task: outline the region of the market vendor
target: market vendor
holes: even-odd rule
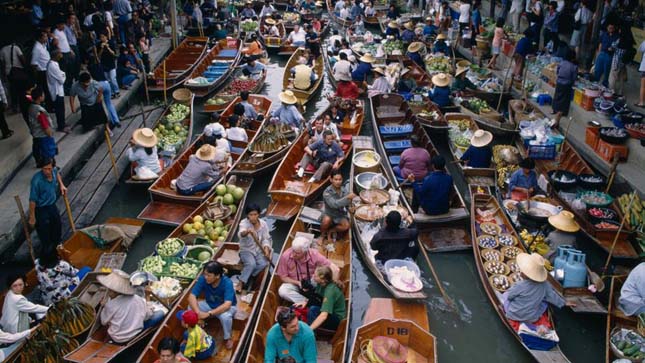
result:
[[[572,213],[568,211],[561,211],[556,215],[550,216],[548,219],[549,224],[555,229],[548,234],[545,240],[549,245],[549,252],[544,257],[553,263],[557,249],[561,246],[570,246],[575,248],[576,244],[576,233],[581,229],[577,222],[576,222]]]
[[[386,19],[395,20],[399,17],[399,12],[394,3],[391,3],[389,6],[386,16],[388,18]],[[398,24],[397,27],[398,29]]]
[[[577,79],[578,68],[575,63],[576,56],[574,51],[567,47],[566,57],[557,65],[557,77],[555,91],[553,98],[552,107],[555,114],[552,127],[557,129],[562,116],[567,116],[569,111],[571,101],[573,98],[573,87]]]
[[[381,270],[387,260],[396,259],[404,259],[408,258],[414,261],[420,252],[418,242],[418,231],[415,227],[401,228],[401,224],[402,220],[401,215],[398,211],[390,211],[385,218],[385,225],[373,237],[370,243],[370,249],[377,251],[375,257],[377,264]],[[407,216],[407,223],[412,225],[412,216]]]
[[[468,89],[475,90],[479,88],[466,77],[469,67],[464,67],[458,66],[455,74],[455,78],[453,82],[451,87],[452,91],[465,91]]]
[[[301,113],[295,105],[298,101],[296,97],[292,91],[287,90],[279,94],[279,98],[281,102],[280,107],[273,111],[271,115],[273,117],[278,118],[281,123],[289,126],[294,129],[299,130],[305,120]]]
[[[136,179],[145,180],[157,178],[162,169],[158,156],[156,144],[157,145],[158,139],[154,132],[149,128],[141,128],[134,131],[130,143],[131,146],[127,149],[127,156],[129,161],[136,164],[134,169],[135,175],[133,175]]]
[[[510,197],[514,200],[524,200],[534,194],[538,187],[537,182],[537,175],[534,170],[535,166],[535,161],[531,158],[522,159],[519,164],[520,169],[516,170],[510,177],[509,186]]]
[[[392,36],[394,39],[398,39],[400,36],[398,23],[393,20],[388,23],[387,28],[385,34],[386,37]]]
[[[67,191],[59,171],[55,166],[53,159],[44,159],[39,166],[41,170],[34,174],[30,182],[29,209],[29,218],[28,223],[31,229],[35,228],[44,252],[55,248],[61,243],[61,217],[56,202],[59,195],[65,195]]]
[[[450,48],[449,46],[446,42],[446,38],[445,34],[441,33],[437,35],[436,39],[433,45],[433,53],[442,53],[447,56],[451,55],[450,54]]]
[[[437,106],[442,107],[448,106],[451,104],[450,95],[451,94],[449,86],[451,81],[450,75],[444,73],[440,73],[435,75],[431,78],[433,85],[433,89],[429,92],[428,96]]]
[[[253,10],[253,5],[252,1],[246,1],[245,6],[241,12],[240,11],[240,16],[242,19],[246,19],[257,18],[257,15],[254,9]]]
[[[8,356],[12,354],[12,352],[19,348],[23,340],[33,334],[38,327],[34,327],[19,333],[9,333],[4,331],[0,329],[0,344],[2,344],[2,348],[0,348],[0,362],[4,362],[4,359]]]
[[[424,45],[422,42],[413,42],[408,46],[407,51],[407,56],[413,61],[417,64],[423,69],[425,69],[425,63],[420,53],[421,49],[423,49]]]
[[[322,241],[330,240],[330,234],[335,233],[343,233],[349,230],[350,225],[348,215],[348,207],[353,199],[357,196],[348,190],[347,183],[343,184],[343,178],[342,173],[338,170],[333,170],[330,177],[331,183],[325,190],[323,194],[324,208],[321,219],[320,231]]]
[[[225,166],[228,160],[228,155],[222,151],[209,144],[205,144],[200,147],[195,154],[190,156],[187,166],[176,180],[176,189],[179,195],[194,195],[200,192],[204,192],[209,190],[221,176],[225,170]]]
[[[372,69],[372,64],[375,60],[373,56],[368,52],[359,58],[359,63],[355,70],[352,73],[352,80],[361,82],[367,80],[367,76],[371,73]]]
[[[298,64],[290,69],[291,76],[293,80],[293,88],[300,90],[307,90],[312,87],[312,86],[317,79],[317,75],[311,67],[307,65],[308,60],[304,57],[299,57]]]
[[[265,0],[259,15],[260,19],[269,17],[267,18],[269,19],[265,19],[265,23],[269,20],[273,12],[276,10],[272,4],[272,1],[268,0]]]
[[[450,208],[450,200],[453,190],[453,179],[447,172],[445,168],[446,161],[443,156],[439,155],[432,158],[433,172],[428,174],[420,183],[415,183],[416,179],[413,173],[408,176],[408,180],[414,183],[414,191],[412,207],[415,211],[419,209],[419,206],[423,208],[423,212],[428,215],[441,215],[449,212]]]
[[[282,283],[279,288],[278,293],[281,298],[292,303],[301,303],[307,301],[308,290],[313,280],[313,276],[317,267],[322,266],[330,266],[331,262],[325,257],[315,248],[310,248],[311,241],[307,237],[298,236],[293,239],[291,246],[281,256],[275,272],[280,279]]]
[[[334,95],[335,97],[339,97],[345,99],[350,99],[354,100],[358,98],[361,92],[361,91],[354,81],[353,82],[351,77],[343,73],[337,79],[336,91]]]
[[[250,37],[250,42],[246,44],[248,44],[242,51],[246,56],[257,57],[261,56],[264,52],[264,48],[262,44],[258,39],[257,33],[252,33]]]
[[[423,35],[426,37],[434,36],[437,33],[438,29],[436,25],[434,23],[434,19],[431,17],[427,17],[425,26],[423,28]]]
[[[271,18],[268,18],[264,20],[265,24],[268,25],[268,28],[265,27],[265,36],[268,37],[272,37],[281,38],[281,35],[279,30],[277,26],[277,21]]]
[[[515,52],[513,58],[514,62],[513,74],[515,80],[521,81],[524,68],[525,62],[526,57],[530,54],[534,54],[535,48],[533,44],[534,36],[534,32],[530,27],[524,31],[523,36],[517,43],[515,47]]]
[[[246,218],[240,222],[238,235],[239,239],[239,254],[243,267],[239,278],[239,282],[236,287],[236,291],[246,290],[250,289],[249,279],[258,275],[267,266],[272,254],[272,240],[267,223],[260,217],[261,209],[257,203],[251,203],[245,208]]]
[[[375,95],[382,94],[386,94],[392,92],[392,87],[389,82],[385,75],[383,68],[379,67],[373,68],[373,77],[374,79],[372,85],[368,85],[368,97],[371,97]]]
[[[460,161],[464,162],[465,165],[472,168],[489,168],[491,164],[492,152],[492,148],[490,147],[493,137],[490,132],[483,130],[476,130],[470,140],[470,145],[464,154],[461,156]]]
[[[621,289],[618,307],[628,316],[636,316],[645,313],[645,262],[642,262],[632,270],[629,274]]]
[[[299,164],[299,168],[296,175],[302,179],[305,169],[311,162],[316,170],[311,178],[308,182],[316,182],[320,181],[327,176],[330,171],[339,169],[344,157],[344,153],[340,145],[335,141],[333,133],[330,129],[323,132],[323,140],[319,140],[305,147],[303,156]]]
[[[401,34],[401,40],[406,43],[410,43],[414,41],[415,37],[414,28],[414,24],[410,21],[409,21],[404,24],[404,30]]]
[[[422,144],[418,136],[416,135],[411,135],[410,137],[411,147],[403,151],[400,156],[399,164],[393,167],[393,170],[397,178],[403,180],[407,179],[411,174],[414,175],[415,180],[423,180],[430,170],[431,162],[431,157],[429,153]]]

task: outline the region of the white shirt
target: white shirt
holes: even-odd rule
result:
[[[2,330],[9,333],[18,333],[18,325],[20,313],[36,313],[39,318],[43,318],[48,309],[49,308],[46,306],[35,304],[27,300],[26,296],[14,294],[10,289],[6,294],[2,311],[2,316],[0,319],[0,325],[2,326]]]
[[[575,21],[579,21],[583,24],[585,24],[585,25],[590,23],[593,17],[593,12],[587,8],[584,8],[580,7],[576,12],[574,18]]]
[[[459,9],[460,13],[459,18],[459,23],[470,23],[470,11],[471,5],[469,4],[464,3],[460,5]]]
[[[643,56],[641,60],[639,68],[639,72],[645,72],[645,56]],[[638,50],[641,54],[645,54],[645,39],[640,45]]]
[[[509,12],[514,13],[521,12],[521,11],[524,7],[524,0],[512,0],[511,7]]]
[[[10,44],[0,49],[0,61],[4,65],[4,69],[5,75],[9,75],[11,70],[12,62],[13,58],[13,67],[23,68],[20,58],[23,54],[20,47],[16,45],[13,46],[13,53],[12,50],[12,45]]]
[[[55,100],[57,96],[64,96],[64,88],[63,88],[66,78],[66,74],[61,70],[58,62],[53,60],[48,63],[46,75],[47,83],[48,87],[51,97]]]
[[[92,27],[93,23],[92,18],[94,14],[96,14],[96,12],[87,15],[84,19],[83,24],[84,25],[89,28]]]
[[[235,127],[227,129],[227,138],[232,141],[237,141],[248,142],[248,136],[246,132],[243,128],[239,127]]]
[[[339,18],[345,20],[346,20],[350,17],[350,13],[347,7],[346,7],[339,11],[339,14],[340,12]]]
[[[293,43],[296,42],[303,42],[303,44],[306,40],[306,33],[301,27],[298,32],[295,32],[295,30],[290,32],[288,39],[289,40]]]
[[[260,18],[267,16],[271,16],[274,10],[275,10],[273,6],[272,5],[266,6],[268,5],[263,5],[263,6],[260,13]]]
[[[148,311],[145,299],[136,295],[120,295],[115,298],[108,301],[104,306],[100,314],[100,321],[102,325],[109,325],[108,330],[108,336],[117,343],[122,343],[130,340],[143,330],[143,325]]]
[[[35,65],[39,71],[45,71],[47,63],[51,58],[49,53],[43,44],[38,41],[35,42],[32,52],[31,65]]]
[[[345,2],[340,0],[335,4],[334,10],[337,12],[341,12],[340,11],[345,8]]]
[[[386,78],[382,76],[376,79],[375,79],[372,85],[368,87],[370,95],[383,94],[388,93],[391,91],[391,87]]]
[[[161,172],[161,167],[159,163],[157,148],[156,146],[152,148],[152,152],[149,156],[143,147],[138,146],[136,147],[131,147],[127,149],[127,156],[130,162],[137,162],[136,172],[141,167],[145,167],[157,174]]]
[[[333,69],[333,75],[336,80],[340,79],[340,76],[344,75],[347,77],[351,78],[351,65],[349,61],[345,60],[338,60],[334,65],[332,71]]]
[[[56,38],[58,41],[58,47],[62,54],[63,53],[67,53],[71,52],[71,49],[66,35],[64,31],[61,31],[57,29],[55,29],[53,33]]]
[[[338,128],[338,126],[333,122],[328,123],[330,124],[324,125],[324,129],[332,131],[336,140],[339,141],[340,141],[340,134]]]
[[[268,31],[268,35],[274,37],[280,37],[280,33],[279,30],[276,25],[272,25],[269,29]]]
[[[353,53],[351,49],[343,49],[338,52],[340,53],[345,53],[347,56],[349,60],[349,57],[353,55]]]
[[[562,12],[562,9],[563,11],[565,5],[565,1],[563,0],[558,0],[557,3],[556,12]]]
[[[14,333],[8,333],[1,330],[0,331],[0,343],[3,344],[12,344],[16,342],[29,336],[31,330],[27,330],[19,333],[12,334]],[[5,356],[4,351],[0,348],[0,362],[4,362]]]

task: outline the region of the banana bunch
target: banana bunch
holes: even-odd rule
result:
[[[70,336],[74,336],[78,335],[89,327],[94,322],[96,313],[92,307],[75,298],[69,298],[71,299],[62,300],[53,305],[48,311],[45,318],[45,322],[49,325],[57,329]]]
[[[503,187],[505,183],[507,178],[510,178],[510,175],[514,172],[519,169],[519,166],[515,165],[508,165],[510,166],[506,166],[498,167],[497,170],[498,176],[497,180],[498,184],[499,187]]]
[[[40,362],[47,363],[55,363],[64,362],[62,357],[79,347],[79,342],[64,333],[53,329],[47,322],[42,322],[35,336],[27,340],[23,349],[20,355],[20,363],[27,363]]]
[[[520,236],[525,243],[529,245],[529,249],[534,250],[536,245],[537,245],[541,243],[545,243],[545,237],[541,234],[540,234],[536,236],[531,233],[526,229],[524,229],[520,232]]]
[[[628,193],[622,195],[617,199],[620,206],[621,210],[625,215],[626,219],[633,228],[638,231],[643,232],[645,227],[645,201],[642,201],[636,191]],[[632,195],[633,192],[634,198],[631,208],[629,205]]]

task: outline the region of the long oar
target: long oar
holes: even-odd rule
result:
[[[136,59],[141,67],[143,75],[143,81],[146,99],[146,103],[149,104],[150,102],[148,86],[147,84],[148,76],[144,66],[143,63],[142,59],[138,58]]]
[[[615,236],[610,249],[608,255],[607,259],[602,271],[605,276],[606,276],[607,269],[609,265],[616,244],[621,232],[622,232],[624,226],[627,218],[627,214],[631,209],[635,199],[635,193],[632,193],[628,207],[625,210],[627,211],[623,216],[620,226]]]
[[[421,242],[419,240],[419,248],[422,252],[432,275],[443,298],[446,303],[450,306],[453,311],[458,312],[458,310],[456,306],[451,298],[449,298],[442,285],[442,283],[437,274],[434,268],[427,252]]]
[[[108,153],[109,153],[112,165],[112,169],[113,169],[117,185],[119,182],[119,176],[116,163],[115,157],[113,153],[111,140],[108,129],[106,127],[105,132],[105,136],[108,149]]]
[[[273,268],[275,271],[275,266],[273,262],[272,263],[272,259],[265,255],[264,252],[263,246],[261,244],[254,233],[250,233],[252,237],[252,238],[258,247],[262,250],[263,254],[263,255],[269,263],[272,269]]]
[[[63,194],[63,198],[65,205],[70,227],[73,233],[77,232],[76,231],[75,223],[73,218],[69,201],[67,194]]]
[[[31,235],[29,228],[28,221],[25,215],[22,203],[21,202],[20,198],[17,194],[14,198],[16,202],[19,212],[26,238],[30,254],[33,262],[35,263],[35,255],[32,242]]]

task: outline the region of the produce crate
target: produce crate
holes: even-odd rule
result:
[[[117,269],[121,269],[124,264],[127,254],[122,252],[115,253],[103,253],[100,258],[94,270],[96,272],[101,272],[101,268]]]
[[[599,134],[599,127],[587,127],[585,133],[585,143],[590,146],[593,150],[596,150],[597,144],[598,146]]]
[[[555,87],[556,82],[557,78],[557,64],[551,63],[542,69],[542,75],[547,82],[550,86]]]
[[[529,157],[535,160],[554,160],[556,156],[556,145],[552,144],[542,145],[532,145],[528,144],[527,147]]]
[[[617,145],[608,143],[601,139],[598,139],[598,143],[595,149],[596,153],[604,160],[609,163],[611,163],[615,154],[619,154],[619,161],[626,161],[628,157],[629,151],[628,146],[622,145]]]
[[[595,97],[591,97],[585,94],[582,95],[582,100],[580,106],[584,109],[588,111],[594,111],[595,109],[594,105]]]

